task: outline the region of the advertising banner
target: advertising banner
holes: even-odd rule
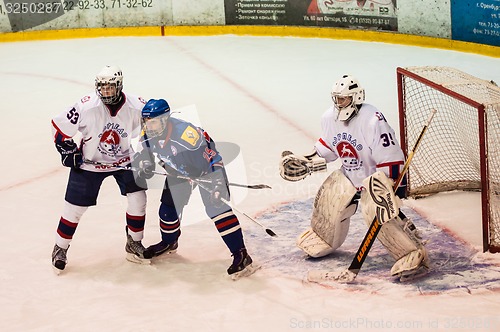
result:
[[[165,4],[171,1],[156,0],[42,0],[2,0],[0,4],[0,27],[4,30],[15,32],[27,30],[35,28],[55,29],[105,27],[118,27],[162,24],[159,13],[165,8]]]
[[[226,25],[284,25],[307,26],[335,27],[378,30],[398,31],[397,21],[396,0],[225,0]]]
[[[452,39],[457,40],[473,42],[496,46],[500,46],[500,0],[451,0]]]

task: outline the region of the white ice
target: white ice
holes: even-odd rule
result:
[[[94,76],[104,64],[117,64],[125,71],[124,90],[148,98],[166,98],[173,108],[197,109],[195,116],[216,140],[237,143],[242,150],[230,171],[231,181],[270,184],[273,190],[234,190],[236,208],[254,217],[284,202],[313,197],[325,175],[315,175],[299,183],[286,183],[279,176],[277,167],[281,150],[308,153],[319,134],[319,117],[330,104],[329,88],[340,75],[348,73],[359,78],[367,93],[367,101],[378,106],[398,132],[396,66],[434,65],[454,67],[484,79],[500,81],[500,59],[450,51],[378,43],[317,39],[218,36],[214,37],[104,38],[57,41],[0,43],[0,150],[2,154],[0,189],[2,263],[0,267],[0,327],[5,331],[204,331],[372,330],[431,331],[442,329],[452,331],[499,331],[500,294],[488,289],[472,294],[462,292],[421,296],[399,292],[397,286],[384,295],[325,288],[303,282],[304,274],[288,279],[264,267],[252,277],[233,282],[224,275],[231,257],[212,224],[204,216],[198,197],[194,196],[187,210],[178,253],[152,266],[135,265],[125,260],[124,210],[125,203],[112,179],[103,184],[97,206],[89,209],[82,219],[68,253],[69,264],[63,274],[56,276],[52,271],[50,256],[63,202],[68,170],[61,165],[52,141],[50,119],[93,89]],[[454,192],[406,202],[432,223],[446,228],[478,250],[482,249],[479,194]],[[159,188],[148,190],[149,203],[144,243],[148,245],[159,240],[157,216]],[[262,232],[261,244],[280,255],[273,244],[274,239]],[[258,228],[240,214],[241,227],[258,232]],[[485,258],[499,265],[500,256],[485,253]]]

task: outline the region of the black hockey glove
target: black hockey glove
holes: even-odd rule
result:
[[[210,201],[213,206],[217,208],[220,208],[226,203],[222,200],[224,200],[228,201],[229,197],[229,194],[227,189],[228,188],[221,185],[216,185],[212,191],[211,190]]]
[[[59,142],[55,142],[56,149],[61,155],[61,161],[63,166],[70,167],[77,169],[82,165],[83,161],[82,155],[76,143],[71,139]]]
[[[229,188],[227,184],[227,177],[224,169],[219,169],[207,175],[203,178],[211,180],[210,189],[210,201],[213,206],[217,208],[221,207],[225,204],[222,200],[229,201],[230,197]]]
[[[146,158],[145,160],[143,160],[139,161],[138,165],[138,169],[137,173],[139,177],[146,179],[151,179],[154,175],[155,168],[155,164]]]
[[[154,176],[155,166],[157,165],[153,162],[154,156],[146,149],[142,151],[135,154],[133,158],[133,165],[137,170],[137,176],[145,179],[149,179]]]

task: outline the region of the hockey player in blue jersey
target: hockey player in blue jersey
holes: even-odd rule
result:
[[[203,129],[183,120],[171,117],[169,104],[163,99],[152,99],[147,102],[142,111],[143,127],[143,132],[141,140],[143,149],[136,158],[134,163],[140,177],[151,178],[155,169],[154,154],[159,160],[159,164],[164,167],[167,173],[159,210],[159,218],[161,241],[147,248],[156,256],[176,251],[181,230],[180,228],[183,209],[187,204],[194,189],[198,184],[207,215],[212,219],[218,231],[233,257],[233,262],[226,272],[234,279],[253,273],[252,259],[247,253],[239,220],[230,207],[220,200],[228,201],[230,196],[227,178],[221,155],[217,151],[214,141],[210,137]]]

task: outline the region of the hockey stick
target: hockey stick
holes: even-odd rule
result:
[[[202,183],[208,183],[212,184],[213,182],[210,180],[196,178],[192,178],[185,176],[153,171],[151,173],[166,176],[173,176],[180,179],[184,179],[193,182],[212,195],[212,191]],[[220,198],[221,201],[229,206],[237,212],[242,214],[250,220],[264,229],[268,235],[275,237],[277,236],[275,232],[270,229],[266,227],[244,212],[232,206],[230,202],[223,198]],[[114,164],[109,164],[97,162],[85,159],[84,163],[95,165],[117,168],[117,169],[137,171],[137,169],[133,167],[127,166],[122,166]],[[231,185],[243,186],[247,188],[254,189],[272,188],[266,185],[239,185],[230,183],[227,185]]]
[[[331,275],[330,272],[326,272],[320,279],[327,280],[331,280],[348,283],[349,282],[353,282],[360,270],[377,236],[381,228],[381,225],[376,216],[372,222],[349,267],[338,275]],[[408,170],[412,159],[418,147],[434,116],[437,111],[432,108],[431,113],[418,138],[412,150],[409,154],[402,170],[394,184],[393,189],[396,191]]]
[[[128,170],[137,171],[137,169],[133,167],[117,165],[112,163],[105,163],[97,162],[86,159],[85,158],[84,163],[93,165],[98,166],[111,167],[124,170]],[[251,189],[273,189],[269,185],[263,184],[250,185],[234,183],[228,183],[229,186],[240,187]],[[165,176],[175,176],[181,179],[192,179],[184,176],[177,175],[173,175],[166,173],[156,171],[152,171],[153,174]],[[212,181],[204,179],[196,179],[201,182],[212,183]]]
[[[244,215],[246,217],[253,222],[258,225],[265,230],[267,234],[273,237],[276,237],[277,235],[275,232],[268,228],[267,228],[256,220],[244,212],[231,205],[229,201],[224,198],[220,197],[219,199],[224,203],[229,206],[237,212]],[[193,182],[209,193],[213,195],[213,191],[212,191],[199,181],[199,179],[188,179]]]

